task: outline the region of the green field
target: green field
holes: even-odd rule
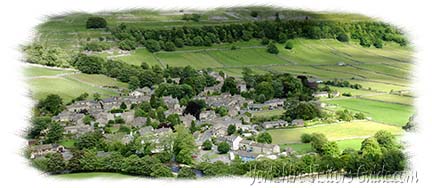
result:
[[[112,89],[104,88],[105,87],[127,88],[127,84],[108,77],[103,75],[92,75],[80,73],[73,73],[73,71],[65,70],[54,70],[49,68],[28,66],[24,70],[25,76],[30,89],[32,98],[39,100],[50,94],[58,94],[66,102],[67,102],[85,92],[89,93],[91,95],[94,93],[99,93],[102,97],[106,97],[118,95],[118,92]]]
[[[106,179],[104,178],[115,179],[121,179],[134,177],[134,176],[117,173],[101,172],[84,172],[80,173],[77,173],[63,174],[52,176],[56,178],[67,179],[75,179],[79,180],[80,179],[97,178],[101,178]]]
[[[118,81],[115,79],[108,77],[104,75],[98,74],[88,74],[80,73],[78,74],[74,74],[66,76],[68,78],[70,78],[81,81],[82,82],[87,83],[91,85],[102,87],[108,87],[123,88],[127,88],[129,84]]]
[[[413,97],[403,96],[391,94],[382,94],[384,95],[379,95],[367,96],[361,97],[364,98],[374,100],[391,103],[396,103],[408,105],[413,105],[413,101],[414,99]]]
[[[397,126],[401,126],[405,125],[408,121],[409,117],[413,114],[414,109],[411,105],[393,104],[393,103],[377,101],[364,99],[355,98],[346,99],[330,100],[325,102],[325,103],[337,105],[344,108],[357,112],[363,112],[367,117],[371,117],[373,121],[376,121]]]
[[[201,69],[211,67],[220,67],[224,66],[217,61],[217,60],[212,57],[206,52],[175,52],[169,53],[161,52],[156,55],[161,61],[164,65],[175,66],[185,66],[189,65],[195,68]]]
[[[56,94],[63,98],[65,101],[69,101],[74,98],[78,97],[81,94],[85,92],[89,93],[91,95],[95,93],[99,93],[103,97],[115,96],[117,93],[110,90],[93,87],[89,85],[84,84],[78,81],[62,78],[54,78],[56,79],[48,78],[39,78],[37,79],[33,79],[28,81],[29,86],[32,93],[32,97],[37,100],[44,98],[50,94]]]
[[[282,109],[277,109],[275,110],[265,110],[254,112],[252,114],[253,116],[258,117],[264,117],[279,116],[281,115],[286,111]]]
[[[74,71],[70,70],[53,69],[45,67],[41,67],[29,65],[25,67],[23,72],[24,76],[29,77],[48,76],[54,76],[60,74],[68,73],[72,73]]]
[[[311,134],[312,133],[321,133],[325,134],[328,139],[332,141],[366,137],[370,136],[374,134],[380,130],[386,130],[396,135],[402,134],[403,130],[398,127],[384,124],[368,121],[354,121],[352,122],[347,122],[339,123],[324,125],[319,125],[310,127],[302,128],[273,129],[268,131],[271,135],[273,139],[273,144],[280,144],[299,143],[301,135],[305,133]]]
[[[146,62],[147,64],[151,66],[156,65],[161,65],[153,54],[148,51],[148,50],[144,48],[140,48],[130,53],[132,54],[124,56],[118,56],[113,58],[113,59],[118,60],[131,64],[135,65],[140,66],[142,62]]]
[[[340,151],[342,151],[345,149],[351,148],[357,150],[359,150],[361,147],[361,142],[365,139],[359,138],[355,139],[351,139],[334,141],[336,142],[338,146]],[[281,148],[291,147],[292,149],[298,153],[305,153],[313,151],[313,149],[309,143],[295,143],[291,144],[280,144]]]

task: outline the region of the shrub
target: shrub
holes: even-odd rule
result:
[[[224,154],[228,152],[230,150],[230,146],[227,142],[223,142],[219,144],[217,149],[220,154]]]
[[[340,33],[336,38],[338,41],[343,42],[348,42],[349,40],[349,36],[348,35],[344,33]]]
[[[202,148],[204,150],[211,150],[213,145],[211,141],[209,140],[207,140],[203,143]]]
[[[293,49],[293,45],[292,41],[287,41],[287,43],[285,45],[285,49],[289,49],[289,50]]]
[[[144,44],[147,49],[151,52],[156,52],[161,50],[161,47],[158,41],[151,39],[144,42],[146,43]]]
[[[312,135],[310,134],[305,133],[301,135],[301,142],[304,143],[310,143],[312,139]]]
[[[267,48],[267,52],[271,53],[272,54],[278,54],[279,52],[279,51],[275,44],[273,43],[269,43],[271,44],[268,44]]]
[[[135,42],[131,40],[127,39],[125,40],[124,40],[120,42],[119,43],[119,48],[123,50],[128,50],[128,51],[136,49],[137,46]]]

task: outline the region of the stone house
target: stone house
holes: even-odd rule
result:
[[[30,147],[31,155],[30,153],[30,158],[32,159],[46,155],[46,154],[60,152],[60,153],[64,151],[64,147],[60,145],[54,144],[44,144],[42,145],[35,145]]]
[[[284,106],[284,101],[286,100],[282,99],[272,99],[267,101],[266,102],[265,100],[264,105],[269,107],[269,109],[273,109],[280,108]]]
[[[79,125],[75,126],[68,126],[64,127],[64,134],[72,134],[81,135],[85,133],[93,131],[93,128],[89,125]]]
[[[206,111],[202,112],[201,111],[199,118],[201,120],[211,120],[217,117],[215,111],[211,110]]]
[[[256,143],[252,143],[251,145],[250,143],[251,152],[257,153],[272,154],[276,154],[280,153],[280,147],[276,144],[270,144]]]
[[[325,91],[320,91],[322,92],[316,92],[311,95],[314,97],[319,98],[324,97],[328,97],[329,95],[329,93]]]
[[[273,128],[286,126],[288,123],[286,121],[282,120],[279,120],[275,121],[269,121],[263,122],[262,126],[266,129]]]
[[[217,143],[226,142],[229,144],[232,150],[239,150],[240,146],[240,141],[244,140],[239,136],[233,135],[229,136],[219,137],[217,139]]]
[[[131,122],[130,124],[135,127],[141,127],[145,125],[147,121],[147,118],[145,117],[135,117]]]
[[[291,125],[294,126],[300,126],[298,127],[303,126],[304,126],[304,120],[302,119],[294,119],[293,121],[292,119]]]

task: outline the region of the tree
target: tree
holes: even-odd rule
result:
[[[322,153],[323,156],[327,156],[333,158],[335,158],[339,156],[340,152],[338,146],[336,142],[327,142],[323,144],[322,149],[323,152]]]
[[[166,119],[168,123],[169,121],[170,125],[179,125],[181,122],[180,118],[178,114],[170,114]]]
[[[383,41],[380,39],[376,39],[378,40],[375,40],[374,44],[373,42],[374,47],[379,48],[383,48]]]
[[[120,105],[120,109],[125,110],[127,109],[127,106],[123,101]]]
[[[93,95],[93,99],[96,101],[100,101],[101,99],[101,95],[98,93],[94,93]]]
[[[173,152],[176,158],[176,161],[180,163],[187,164],[192,164],[193,162],[192,153],[196,150],[195,141],[195,140],[191,133],[182,125],[176,125],[175,128],[176,132],[174,136]]]
[[[237,87],[237,83],[234,77],[229,77],[225,79],[223,85],[221,89],[221,92],[228,92],[232,95],[241,93]]]
[[[338,41],[343,42],[348,42],[349,40],[349,36],[348,35],[344,33],[340,33],[336,38]]]
[[[194,179],[196,178],[196,174],[193,172],[192,168],[186,167],[182,167],[179,171],[178,176],[176,177],[181,178],[190,179]]]
[[[312,148],[318,153],[323,153],[323,148],[324,144],[328,142],[328,141],[324,134],[320,133],[312,133],[311,144]]]
[[[360,112],[354,114],[354,118],[362,120],[367,118],[366,117],[364,113]]]
[[[190,100],[186,106],[184,113],[193,115],[196,119],[199,119],[200,114],[203,109],[207,106],[204,100]]]
[[[64,108],[63,102],[62,98],[58,95],[54,94],[50,94],[44,99],[40,100],[38,104],[37,105],[37,109],[38,109],[40,114],[44,115],[48,115],[53,116],[59,114]]]
[[[379,145],[385,148],[389,149],[394,147],[398,145],[395,142],[395,137],[389,132],[384,130],[380,130],[374,134],[374,137],[377,141]]]
[[[33,43],[33,44],[24,47],[23,51],[25,52],[25,60],[30,63],[40,64],[43,65],[50,66],[65,67],[69,67],[70,65],[71,56],[61,48],[55,47],[47,47],[37,43]]]
[[[257,101],[262,103],[263,102],[273,98],[275,93],[275,91],[271,83],[269,82],[261,82],[256,86],[255,91],[257,96],[263,95],[265,97],[262,99],[257,100]]]
[[[217,149],[220,154],[224,154],[228,152],[230,149],[230,145],[226,142],[222,142],[218,145]]]
[[[203,143],[202,148],[204,150],[211,150],[213,145],[211,141],[212,140],[207,140]]]
[[[344,110],[340,110],[336,112],[337,119],[344,121],[349,121],[353,120],[353,116],[351,112],[346,109]]]
[[[227,131],[228,135],[230,135],[234,134],[236,130],[236,126],[232,124],[228,126]]]
[[[312,139],[312,135],[311,134],[303,133],[301,136],[301,142],[304,143],[310,143]]]
[[[172,177],[174,176],[173,173],[172,173],[170,168],[160,163],[156,163],[158,164],[153,165],[151,174],[149,175],[152,177]]]
[[[50,153],[45,156],[47,160],[46,169],[49,173],[55,174],[60,173],[64,171],[66,166],[66,162],[64,161],[63,156],[59,153]]]
[[[61,139],[62,141],[64,129],[64,127],[57,123],[52,123],[48,131],[46,138],[45,143],[58,143]]]
[[[184,45],[184,40],[180,38],[176,38],[174,41],[176,47],[178,48],[182,48]]]
[[[144,44],[144,45],[149,51],[153,53],[154,52],[160,51],[161,49],[161,47],[158,41],[151,39],[147,40],[146,40]]]
[[[31,123],[31,127],[27,134],[27,137],[30,139],[34,139],[40,136],[41,136],[41,132],[49,127],[52,122],[51,118],[47,116],[36,116],[32,118]]]
[[[78,138],[75,143],[75,146],[79,149],[88,149],[99,148],[104,145],[102,138],[102,134],[99,132],[87,132],[89,133],[85,133],[79,137]]]
[[[278,47],[277,49],[276,45],[272,42],[268,44],[267,47],[267,52],[271,53],[272,54],[278,54],[279,52]]]
[[[150,65],[149,67],[148,63],[144,62],[141,63],[141,68],[145,70],[146,70],[150,69]]]
[[[259,133],[256,139],[257,142],[260,143],[265,143],[270,144],[272,143],[272,139],[271,135],[267,132],[262,132],[264,133]]]
[[[75,59],[73,63],[73,67],[74,66],[79,70],[84,73],[91,74],[97,74],[102,73],[102,63],[104,63],[104,59],[98,56],[79,54]]]
[[[279,33],[278,38],[278,43],[282,44],[286,42],[287,41],[287,37],[285,33]]]
[[[138,77],[136,76],[131,76],[129,79],[128,86],[130,90],[135,90],[139,88],[140,86],[140,82]]]
[[[86,24],[86,28],[90,29],[105,28],[107,27],[107,23],[105,19],[101,17],[89,17],[87,20]]]
[[[289,120],[298,119],[310,120],[321,116],[321,111],[315,104],[307,102],[302,102],[290,101],[286,107],[286,110],[284,114],[285,115],[285,119]]]
[[[169,41],[165,43],[165,47],[164,50],[167,51],[175,51],[175,47],[176,47],[174,43],[170,41]]]
[[[228,113],[228,108],[224,106],[220,106],[222,107],[217,107],[215,110],[215,112],[221,116],[222,117],[226,116]]]
[[[289,49],[289,50],[293,49],[293,45],[294,46],[292,41],[290,40],[288,41],[287,41],[285,45],[285,49]]]
[[[123,50],[127,50],[128,51],[136,49],[137,45],[135,41],[128,39],[126,39],[119,42],[119,48]]]

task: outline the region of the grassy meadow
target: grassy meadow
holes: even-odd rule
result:
[[[346,122],[330,124],[318,125],[309,127],[301,128],[296,128],[274,129],[266,131],[271,134],[273,140],[272,144],[279,144],[300,143],[300,138],[302,134],[307,133],[309,134],[314,133],[321,133],[325,134],[330,141],[345,140],[357,138],[362,138],[371,136],[380,130],[386,130],[396,135],[402,134],[403,130],[398,127],[375,122],[367,121],[354,121],[350,122]]]

